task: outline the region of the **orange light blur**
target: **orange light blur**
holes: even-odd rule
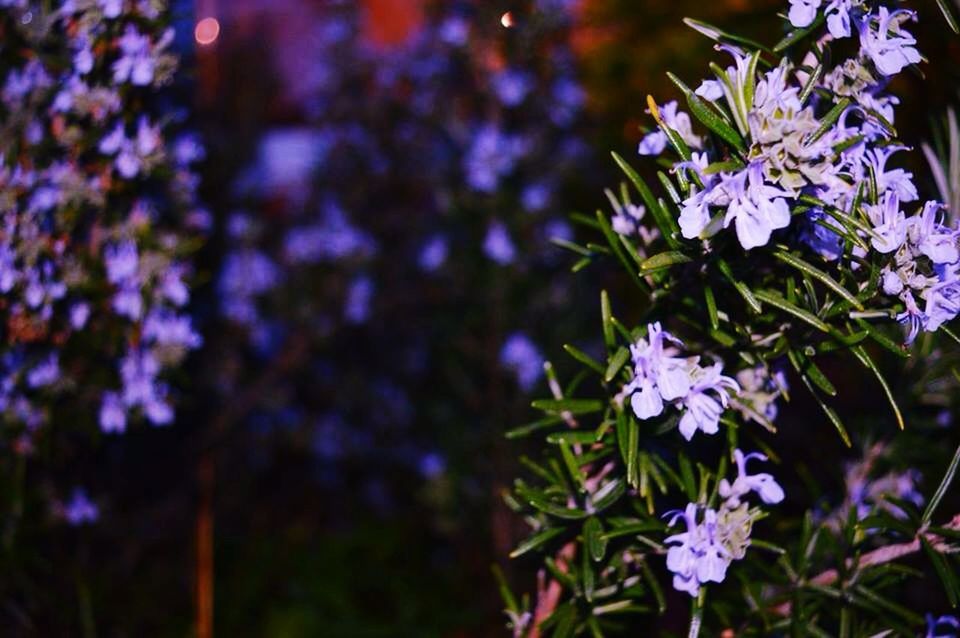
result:
[[[217,19],[212,17],[208,17],[201,20],[196,24],[195,31],[195,39],[198,44],[203,45],[209,45],[216,41],[220,32],[220,25]]]
[[[511,28],[516,25],[514,17],[512,13],[508,11],[502,15],[500,21],[501,25],[505,28]]]

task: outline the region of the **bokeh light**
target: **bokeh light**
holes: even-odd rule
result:
[[[218,38],[220,31],[220,25],[217,19],[212,17],[208,17],[199,21],[196,25],[194,35],[197,43],[205,46],[214,43]]]

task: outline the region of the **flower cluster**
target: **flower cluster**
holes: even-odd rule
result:
[[[702,83],[691,98],[726,106],[730,124],[721,124],[724,140],[739,140],[741,151],[730,158],[708,147],[693,131],[690,118],[672,102],[652,111],[660,128],[642,140],[640,154],[663,153],[670,133],[686,146],[691,158],[674,164],[674,172],[691,187],[683,202],[678,224],[684,239],[709,239],[733,223],[740,245],[747,250],[768,245],[775,233],[802,221],[798,237],[826,260],[836,261],[846,254],[851,260],[873,259],[883,262],[881,291],[902,303],[896,319],[909,326],[907,342],[912,342],[919,330],[934,331],[958,315],[958,230],[944,225],[938,202],[928,202],[914,215],[906,215],[900,206],[920,198],[910,172],[886,166],[892,155],[906,147],[897,144],[892,127],[897,98],[883,92],[890,77],[921,60],[914,38],[903,27],[916,16],[910,11],[877,6],[873,11],[860,1],[835,0],[822,7],[830,30],[798,67],[786,58],[767,73],[757,73],[757,55],[726,44],[718,46],[732,56],[735,63]],[[820,63],[823,48],[832,40],[851,37],[855,25],[860,45],[857,55],[812,75],[809,70]],[[793,0],[789,17],[794,27],[809,27],[821,6],[820,0]],[[845,254],[845,242],[853,244]]]
[[[743,558],[749,545],[752,526],[761,510],[749,507],[743,498],[754,491],[764,504],[776,504],[784,499],[784,491],[769,473],[747,474],[746,465],[750,459],[768,460],[760,453],[744,454],[737,448],[733,453],[737,466],[738,475],[732,484],[724,478],[719,482],[719,494],[724,500],[717,509],[690,503],[683,512],[669,514],[671,527],[681,520],[686,524],[686,531],[668,537],[664,542],[670,545],[667,555],[667,568],[674,573],[673,584],[676,589],[697,597],[702,585],[709,582],[722,583],[731,562]]]
[[[720,416],[729,403],[731,392],[736,393],[741,389],[735,380],[721,374],[724,365],[718,361],[707,367],[699,365],[700,357],[680,357],[677,347],[683,344],[657,323],[648,325],[646,338],[642,338],[630,347],[633,365],[633,379],[623,387],[618,397],[620,404],[629,397],[631,407],[638,418],[648,419],[662,415],[666,405],[671,405],[681,412],[678,431],[689,441],[698,430],[708,435],[718,432]]]
[[[172,123],[165,123],[149,109],[160,88],[169,82],[177,61],[168,50],[173,36],[162,4],[151,0],[84,2],[70,0],[52,3],[8,2],[0,12],[5,38],[0,93],[4,111],[0,126],[0,287],[7,338],[2,359],[0,407],[6,418],[25,427],[20,449],[29,448],[31,434],[49,417],[49,398],[82,385],[85,391],[95,390],[105,374],[96,365],[114,356],[101,397],[100,425],[104,431],[123,431],[131,413],[142,414],[153,424],[167,424],[173,416],[168,389],[160,376],[200,342],[183,310],[190,297],[185,282],[190,273],[181,244],[181,230],[187,225],[203,226],[206,214],[195,206],[196,177],[190,167],[204,152],[192,137],[172,138]],[[82,354],[79,343],[94,344],[104,356],[92,358]]]

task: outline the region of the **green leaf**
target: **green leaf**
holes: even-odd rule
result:
[[[960,28],[952,11],[949,7],[946,0],[937,0],[937,3],[941,11],[951,30],[956,34],[960,34]]]
[[[654,196],[652,192],[636,171],[619,154],[611,152],[613,159],[630,180],[641,196],[646,207],[651,213],[657,226],[670,248],[675,250],[681,248],[681,242],[674,236],[679,230],[676,220],[668,212],[664,210]]]
[[[814,21],[806,27],[798,29],[792,31],[772,48],[773,53],[779,53],[796,43],[811,33],[819,29],[825,20],[825,16],[821,12]]]
[[[686,25],[709,38],[719,42],[730,42],[747,46],[751,48],[769,52],[769,48],[762,44],[753,40],[740,36],[726,32],[713,25],[703,21],[691,18],[684,18],[683,21]]]
[[[559,416],[549,416],[533,422],[512,429],[505,433],[506,439],[514,439],[523,438],[539,430],[544,429],[562,422],[564,420]]]
[[[609,363],[604,373],[604,378],[605,382],[609,383],[614,380],[624,365],[630,357],[630,351],[625,347],[620,347],[610,359]]]
[[[643,261],[641,265],[641,272],[644,274],[654,271],[667,268],[678,264],[689,263],[693,260],[689,256],[679,251],[666,251],[653,256]]]
[[[574,455],[570,445],[562,440],[559,444],[561,456],[568,473],[574,481],[581,492],[586,492],[585,478],[580,468],[580,464]]]
[[[653,593],[657,602],[658,613],[662,615],[666,610],[666,601],[664,593],[660,585],[645,558],[641,558],[639,561],[640,568],[645,580]]]
[[[607,541],[603,534],[604,531],[602,523],[596,517],[592,516],[585,521],[583,528],[584,541],[588,551],[592,559],[597,562],[602,560],[606,551]]]
[[[608,482],[595,493],[591,496],[591,501],[596,512],[601,512],[615,503],[626,491],[626,484],[622,478],[618,478]]]
[[[522,500],[538,510],[550,515],[567,520],[577,520],[585,518],[588,514],[584,510],[577,508],[570,508],[557,504],[550,500],[541,492],[528,487],[522,484],[518,484],[515,488],[518,496]]]
[[[820,127],[810,136],[804,142],[804,146],[808,146],[818,140],[830,130],[839,119],[851,102],[850,98],[844,97],[827,113],[821,121]]]
[[[678,458],[680,473],[682,478],[683,486],[690,501],[697,501],[697,489],[692,464],[686,455],[681,453]]]
[[[551,617],[556,626],[551,638],[573,638],[577,616],[575,607],[571,604],[565,604],[557,609]]]
[[[960,586],[958,586],[957,578],[945,557],[936,550],[929,542],[924,535],[920,535],[919,538],[924,550],[931,561],[943,585],[951,606],[956,607],[960,598]]]
[[[709,129],[741,153],[747,150],[743,139],[740,134],[718,115],[698,96],[674,74],[667,72],[668,77],[685,95],[689,109],[694,116]]]
[[[572,414],[587,414],[601,411],[604,407],[604,402],[600,400],[586,399],[541,399],[532,401],[532,408],[548,412],[568,412]]]
[[[825,272],[796,256],[784,251],[774,251],[773,256],[781,261],[818,280],[859,310],[865,310],[860,301],[850,292]]]
[[[595,588],[596,580],[588,551],[581,551],[581,568],[580,572],[583,589],[584,597],[588,602],[592,602]]]
[[[796,350],[790,349],[788,352],[788,356],[797,372],[802,375],[806,375],[812,382],[826,394],[832,397],[837,395],[836,387],[829,380],[811,358]]]
[[[607,540],[624,536],[629,536],[646,532],[657,531],[662,531],[663,527],[660,523],[636,523],[616,527],[605,533],[603,537]]]
[[[763,311],[761,305],[748,286],[734,277],[732,270],[728,263],[722,259],[718,259],[717,265],[721,272],[735,288],[744,299],[751,310],[756,314],[760,314]]]
[[[852,447],[852,442],[848,433],[842,421],[837,413],[820,398],[807,376],[801,373],[801,379],[815,399],[821,409],[828,418],[837,431],[847,448]]]
[[[758,290],[754,292],[755,297],[762,302],[767,303],[801,320],[822,332],[829,333],[831,329],[828,325],[816,316],[809,312],[800,308],[784,299],[780,294],[775,292]]]
[[[538,548],[554,538],[562,534],[566,529],[562,527],[556,527],[552,528],[548,528],[530,537],[518,545],[509,555],[510,558],[516,558]]]
[[[615,343],[614,328],[611,319],[612,317],[609,296],[606,290],[601,290],[601,305],[602,327],[605,345],[609,350]]]
[[[599,210],[596,213],[596,217],[601,230],[614,253],[630,276],[632,281],[645,293],[650,293],[649,288],[645,282],[640,278],[636,272],[636,265],[632,262],[624,251],[619,239],[619,235],[614,232],[609,223],[605,214]]]
[[[588,249],[573,242],[559,237],[554,237],[550,239],[550,243],[551,243],[557,246],[571,251],[582,256],[590,257],[594,254]]]
[[[570,344],[564,344],[563,349],[573,358],[587,366],[598,373],[603,374],[604,370],[603,366],[589,355],[581,350]]]
[[[925,524],[929,522],[953,481],[960,466],[960,447],[958,447],[950,464],[940,484],[932,497],[923,513],[921,521]]]
[[[590,445],[596,442],[596,433],[588,430],[566,430],[547,434],[546,441],[552,444],[565,444],[569,445],[573,444]]]
[[[893,411],[899,427],[901,430],[905,429],[904,419],[890,387],[883,375],[875,363],[870,357],[866,350],[861,346],[858,345],[851,348],[852,352],[859,361],[875,375],[881,386]]]
[[[627,441],[627,456],[626,460],[627,470],[627,482],[636,489],[639,483],[638,468],[639,438],[639,425],[636,419],[628,416]]]
[[[710,325],[712,330],[715,331],[719,330],[719,317],[715,298],[712,287],[708,284],[704,284],[704,294]]]
[[[911,355],[902,345],[895,342],[884,334],[876,327],[861,318],[855,319],[857,325],[867,332],[870,338],[890,352],[902,358],[909,358]]]
[[[617,412],[616,427],[616,434],[617,444],[620,454],[625,466],[629,467],[629,433],[631,417],[627,415],[624,411]]]
[[[498,584],[498,588],[502,599],[508,610],[515,613],[520,613],[520,608],[510,588],[502,571],[498,565],[492,565],[491,570]]]
[[[908,609],[881,596],[861,585],[857,585],[852,588],[856,594],[862,597],[877,607],[893,613],[912,625],[921,625],[925,623],[923,617]]]
[[[818,63],[814,69],[810,73],[807,81],[804,85],[798,98],[801,104],[806,104],[807,100],[817,85],[823,72],[824,68],[823,63]]]

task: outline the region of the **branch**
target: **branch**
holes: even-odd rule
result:
[[[863,555],[859,560],[847,559],[846,564],[848,568],[863,569],[888,563],[898,560],[906,556],[919,552],[922,548],[920,537],[922,537],[938,552],[945,553],[951,550],[951,545],[938,535],[928,532],[922,532],[912,541],[884,546]],[[835,569],[828,569],[808,581],[799,583],[820,586],[829,586],[839,581],[839,572]],[[792,603],[787,601],[773,608],[774,613],[785,617],[790,615],[792,610]],[[949,529],[960,530],[960,514],[956,514],[952,520],[942,527]]]

